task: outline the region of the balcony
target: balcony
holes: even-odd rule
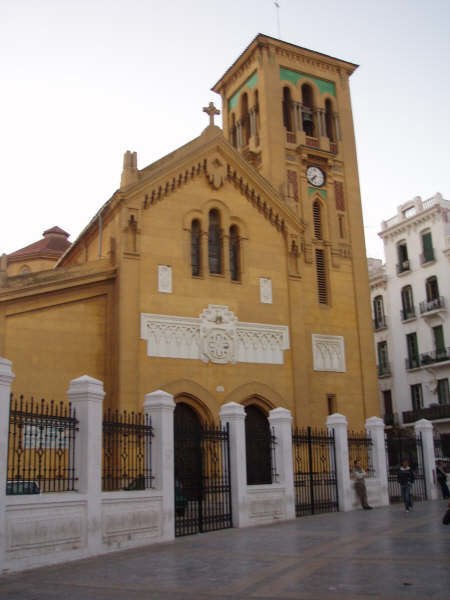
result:
[[[441,405],[436,405],[423,408],[416,410],[407,411],[403,412],[403,423],[412,423],[417,421],[421,419],[426,419],[431,421],[439,419],[450,419],[450,404],[443,404]]]
[[[425,253],[421,253],[420,256],[420,261],[421,265],[427,264],[435,261],[434,249],[432,248]]]
[[[420,357],[418,355],[416,356],[409,357],[405,359],[405,368],[408,370],[416,369],[421,367]]]
[[[397,274],[400,274],[405,272],[410,271],[410,261],[407,259],[397,264],[396,267]]]
[[[296,144],[296,133],[292,131],[286,131],[286,142],[290,144]]]
[[[374,319],[373,318],[373,322],[374,330],[377,331],[383,330],[388,327],[387,318],[387,317],[383,315],[384,316],[379,316]]]
[[[420,302],[419,307],[421,316],[431,312],[437,311],[446,310],[445,299],[442,295],[431,300],[427,301]]]
[[[306,136],[305,141],[306,146],[307,146],[315,148],[320,148],[320,141],[318,138],[309,136]]]
[[[416,318],[416,312],[414,307],[411,307],[407,309],[401,309],[400,314],[401,312],[401,318],[402,322],[408,321]]]
[[[396,413],[385,413],[383,417],[384,422],[385,426],[397,426],[398,424],[398,414]]]
[[[377,370],[378,378],[388,377],[392,375],[391,367],[389,362],[385,362],[377,365]]]
[[[420,355],[420,362],[422,366],[436,365],[436,363],[441,363],[450,361],[450,348],[440,348],[440,349],[424,353]]]

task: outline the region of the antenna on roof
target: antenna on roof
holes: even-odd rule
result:
[[[274,4],[276,8],[277,22],[277,28],[278,38],[281,38],[280,23],[279,13],[280,9],[280,5],[279,1],[274,0]]]

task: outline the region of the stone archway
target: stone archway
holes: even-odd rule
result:
[[[272,438],[269,424],[266,413],[256,404],[247,404],[245,408],[246,412],[245,426],[246,446],[247,481],[247,485],[272,484]]]

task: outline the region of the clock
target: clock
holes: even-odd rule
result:
[[[309,166],[306,171],[306,175],[307,181],[311,184],[316,187],[320,187],[324,185],[325,181],[325,174],[323,170],[318,167],[314,166]]]

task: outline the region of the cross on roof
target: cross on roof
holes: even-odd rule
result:
[[[210,121],[209,126],[214,126],[214,116],[220,114],[220,110],[218,110],[215,106],[213,102],[210,102],[208,106],[207,107],[203,107],[203,112],[207,113],[209,115]]]

